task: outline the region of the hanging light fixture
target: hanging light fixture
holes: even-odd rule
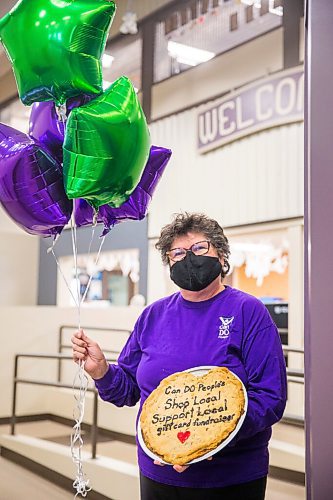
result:
[[[241,4],[242,3],[248,6],[253,6],[259,9],[260,9],[262,5],[261,4],[261,0],[241,0]]]
[[[128,0],[125,14],[122,18],[122,23],[120,27],[120,32],[123,34],[131,34],[133,35],[138,33],[137,22],[137,15],[133,10],[133,0]]]
[[[114,60],[114,57],[109,54],[105,53],[104,53],[102,57],[102,65],[104,69],[106,69],[110,68]]]
[[[191,66],[195,66],[199,64],[207,61],[211,59],[215,56],[215,53],[208,51],[200,49],[195,48],[187,45],[172,41],[168,41],[168,52],[170,56],[176,59],[179,63],[184,64]]]

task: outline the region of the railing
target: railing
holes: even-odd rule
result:
[[[73,385],[62,382],[62,363],[66,360],[73,360],[72,355],[64,354],[62,350],[72,348],[71,344],[64,343],[64,331],[69,330],[76,331],[77,325],[61,325],[59,329],[58,342],[58,354],[48,354],[38,353],[30,354],[24,353],[16,354],[15,359],[14,371],[13,390],[12,412],[11,419],[11,434],[15,435],[17,395],[17,384],[26,384],[44,386],[73,389]],[[19,361],[20,358],[53,359],[58,360],[57,375],[57,382],[47,382],[18,377]],[[92,459],[96,458],[96,454],[98,427],[98,393],[96,389],[88,387],[87,392],[93,393],[93,417],[91,429],[91,433]],[[109,332],[125,333],[129,335],[130,330],[120,328],[116,329],[112,328],[88,327],[84,326],[85,331],[92,330],[98,332]],[[102,349],[107,356],[107,362],[116,362],[120,352]]]
[[[287,368],[287,376],[288,382],[300,384],[304,384],[304,370],[293,369]],[[71,345],[63,343],[63,336],[64,330],[69,329],[73,331],[78,327],[74,325],[62,325],[59,330],[58,351],[61,355],[63,348],[71,348]],[[130,331],[126,329],[117,329],[111,328],[109,329],[97,327],[84,327],[85,331],[93,330],[93,331],[116,332],[121,333],[119,332],[130,334]],[[304,350],[305,349],[282,344],[283,351],[287,354],[290,353],[296,353],[304,355]],[[119,353],[120,352],[103,349],[104,352],[112,356],[118,357]],[[62,360],[60,357],[58,365],[58,382],[62,381],[61,380],[61,368]],[[285,333],[289,330],[281,328],[279,330],[280,333]]]
[[[304,385],[304,369],[293,369],[287,368],[287,381],[291,383],[302,384]],[[282,420],[282,422],[297,425],[304,425],[304,417],[301,417],[284,413]],[[304,356],[304,348],[295,347],[287,345],[282,345],[284,353],[295,353],[300,354]]]
[[[65,329],[71,329],[75,330],[75,326],[71,325],[61,325],[59,332],[59,341],[58,345],[59,349],[59,354],[25,354],[27,353],[16,354],[15,359],[13,387],[12,416],[11,414],[11,434],[15,435],[16,415],[17,391],[17,385],[20,383],[25,384],[64,388],[73,389],[73,385],[68,384],[61,382],[62,368],[62,362],[65,360],[72,360],[72,356],[61,353],[63,348],[70,348],[71,346],[63,342],[63,333]],[[57,382],[45,382],[18,377],[18,363],[20,358],[53,359],[58,360]],[[87,392],[93,392],[93,419],[91,429],[91,446],[92,444],[91,458],[96,459],[96,452],[98,432],[98,393],[96,389],[88,387]],[[304,370],[287,368],[287,378],[288,382],[300,384],[304,384]],[[283,351],[287,353],[293,353],[304,354],[304,349],[286,345],[282,345]],[[124,332],[129,333],[129,331],[124,329],[110,329],[90,327],[84,327],[85,330],[105,331]],[[107,359],[111,363],[116,361],[119,353],[114,351],[103,351],[113,355],[112,357]],[[295,421],[295,417],[285,414],[283,418],[284,421],[292,422]],[[298,418],[299,423],[304,423],[304,418]]]
[[[292,347],[288,345],[282,345],[283,351],[288,352],[303,354],[304,356],[304,348],[294,347]]]
[[[14,373],[13,390],[12,412],[11,419],[11,435],[15,435],[16,415],[17,391],[17,386],[19,383],[26,384],[44,386],[63,388],[73,389],[73,385],[66,384],[61,382],[46,382],[22,378],[18,377],[19,359],[22,358],[51,359],[56,359],[60,362],[64,360],[72,360],[72,356],[61,354],[38,354],[40,353],[30,354],[23,353],[21,354],[16,354],[15,359]],[[96,452],[98,432],[98,393],[96,389],[88,387],[87,392],[93,392],[93,417],[91,429],[91,443],[92,449],[91,454],[91,458],[96,459]],[[108,358],[107,361],[111,362],[115,362],[117,358]]]
[[[287,368],[287,378],[288,382],[296,383],[300,384],[304,384],[304,369],[293,369]],[[302,348],[294,347],[286,345],[282,345],[283,351],[287,353],[296,353],[304,355],[304,349]]]
[[[58,344],[58,353],[62,355],[64,349],[73,347],[69,344],[64,343],[64,330],[72,330],[73,332],[77,330],[77,325],[61,325],[59,329]],[[86,331],[92,330],[98,332],[109,332],[125,333],[130,334],[130,330],[118,328],[119,329],[111,328],[93,327],[89,327],[85,326],[83,329]],[[59,358],[58,364],[58,368],[57,381],[61,383],[62,373],[62,360],[65,358]],[[118,358],[119,352],[106,349],[103,348],[103,352],[106,354]]]

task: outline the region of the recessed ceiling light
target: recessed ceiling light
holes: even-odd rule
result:
[[[177,42],[169,41],[168,44],[168,52],[171,57],[173,57],[180,63],[192,66],[195,66],[199,64],[207,61],[211,59],[215,56],[215,53],[208,51],[192,47],[187,45],[181,44]]]

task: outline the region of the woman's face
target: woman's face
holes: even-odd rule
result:
[[[207,237],[202,233],[192,232],[188,232],[186,235],[180,236],[174,239],[170,249],[179,248],[183,248],[188,250],[194,244],[203,241],[207,241]],[[209,251],[204,255],[209,256],[218,257],[218,254],[215,248],[210,243]],[[169,259],[170,266],[172,266],[176,263]],[[223,266],[223,259],[219,259],[222,264]]]

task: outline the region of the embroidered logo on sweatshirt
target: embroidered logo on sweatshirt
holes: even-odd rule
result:
[[[219,317],[221,324],[219,327],[219,333],[218,338],[224,339],[229,337],[230,331],[230,327],[234,319],[234,317]]]

